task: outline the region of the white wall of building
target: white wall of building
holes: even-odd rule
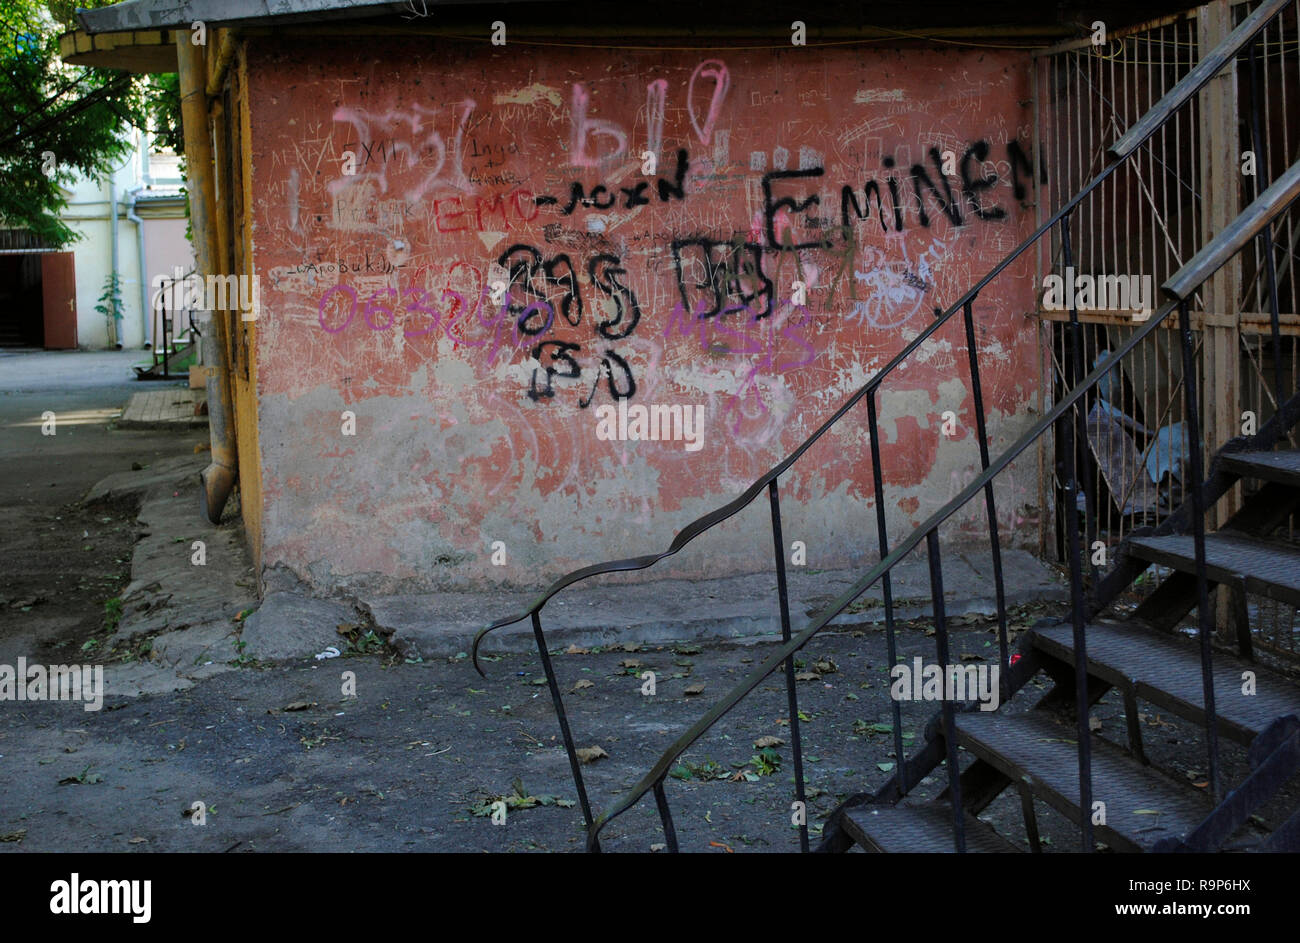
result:
[[[110,346],[108,320],[95,310],[113,267],[113,209],[117,209],[116,253],[124,318],[117,322],[118,341],[124,348],[143,349],[153,333],[141,289],[142,280],[148,295],[153,275],[170,272],[178,260],[192,259],[192,251],[177,250],[174,241],[157,238],[160,232],[173,233],[175,221],[158,217],[160,210],[148,207],[151,197],[175,196],[182,182],[174,155],[148,155],[148,139],[143,133],[133,132],[136,147],[111,173],[96,179],[81,177],[66,191],[69,203],[60,218],[83,237],[68,247],[74,253],[77,293],[78,344],[81,348],[101,349]],[[146,245],[142,267],[138,224],[128,218],[134,205],[140,209]],[[176,212],[174,207],[162,211],[165,216]],[[185,231],[182,217],[179,231]]]

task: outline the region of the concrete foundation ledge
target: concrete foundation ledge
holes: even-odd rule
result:
[[[650,644],[703,640],[758,641],[779,637],[781,625],[774,575],[760,574],[701,581],[671,580],[634,584],[578,585],[561,592],[542,609],[541,620],[549,647],[593,647],[635,642]],[[539,594],[484,591],[362,597],[357,605],[406,657],[440,656],[468,652],[476,632],[497,619],[525,611]],[[953,553],[944,556],[945,603],[949,617],[990,616],[997,612],[991,561],[987,555]],[[1004,581],[1008,606],[1068,599],[1068,589],[1057,573],[1023,550],[1003,552]],[[796,631],[853,584],[862,571],[802,571],[792,567],[788,577],[792,628]],[[893,572],[892,586],[897,620],[931,617],[927,561],[919,552],[904,560]],[[880,584],[875,585],[830,624],[843,628],[870,626],[885,620]],[[485,639],[482,652],[527,652],[535,649],[530,619],[494,631]]]

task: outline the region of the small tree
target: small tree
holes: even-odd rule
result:
[[[95,307],[96,311],[105,317],[107,322],[109,342],[110,346],[121,347],[117,322],[123,319],[123,303],[121,292],[120,278],[117,272],[112,272],[105,278],[103,290]]]

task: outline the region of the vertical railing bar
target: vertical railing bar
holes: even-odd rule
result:
[[[158,304],[155,309],[151,320],[152,336],[152,360],[155,368],[158,363],[158,338],[167,317],[167,307],[166,294],[174,291],[174,282],[169,281],[164,293],[160,296]]]
[[[1080,463],[1079,443],[1082,442],[1085,470],[1083,474],[1085,505],[1085,519],[1084,524],[1087,547],[1091,547],[1096,538],[1098,512],[1096,495],[1092,478],[1086,466],[1094,463],[1086,461],[1088,447],[1085,407],[1089,398],[1085,395],[1075,408],[1075,424],[1079,427],[1076,433],[1075,454],[1071,456],[1076,482]],[[1069,288],[1066,295],[1071,299],[1070,312],[1070,336],[1072,351],[1069,378],[1065,388],[1069,389],[1087,373],[1083,348],[1083,337],[1073,290]],[[1072,213],[1067,213],[1060,221],[1062,233],[1063,262],[1067,272],[1073,268],[1073,260],[1070,224]],[[1089,553],[1088,558],[1095,581],[1096,573]]]
[[[889,545],[883,495],[883,485],[878,436],[878,423],[875,400],[876,389],[867,393],[867,406],[878,536],[879,553],[882,560],[889,554]],[[901,706],[897,699],[890,697],[891,715],[896,758],[896,767],[900,795],[906,795],[908,791],[907,775],[902,732]],[[891,573],[887,570],[882,575],[882,591],[885,607],[887,657],[889,665],[888,670],[892,672],[897,663],[896,629],[893,611]]]
[[[998,620],[999,662],[999,678],[1000,696],[1003,702],[1009,699],[1008,679],[1009,651],[1006,603],[998,524],[993,486],[991,481],[985,485],[985,501],[988,518]],[[982,471],[987,471],[990,462],[988,445],[987,428],[973,319],[973,298],[964,304],[964,317],[981,465]]]
[[[954,827],[954,845],[957,853],[966,853],[966,844],[964,826],[964,814],[957,749],[954,705],[948,697],[947,687],[950,674],[948,637],[938,532],[937,527],[927,534],[927,548],[936,636],[938,661],[944,685],[942,707],[950,796],[953,805]]]
[[[535,610],[531,616],[535,639],[552,698],[583,814],[588,828],[592,825],[593,819],[571,732],[555,674],[541,626],[539,612]]]
[[[1199,411],[1193,359],[1194,342],[1190,324],[1189,301],[1183,300],[1178,307],[1182,339],[1184,374],[1183,386],[1187,413],[1189,470],[1191,479],[1192,515],[1198,609],[1198,623],[1209,770],[1213,802],[1216,806],[1221,799],[1219,771],[1217,717],[1212,666],[1211,627],[1205,555],[1205,508],[1201,489],[1203,484]]]
[[[809,850],[802,750],[793,655],[785,660],[784,665],[794,767],[796,799],[802,812],[800,828],[800,850],[805,853]],[[781,520],[777,480],[773,478],[768,485],[775,553],[782,636],[782,642],[789,642],[791,635],[791,627],[784,545]]]
[[[1095,850],[1092,827],[1091,741],[1090,737],[1087,659],[1084,612],[1083,566],[1081,557],[1077,498],[1078,438],[1081,431],[1082,405],[1081,401],[1075,405],[1071,419],[1061,416],[1067,446],[1064,450],[1066,506],[1066,540],[1070,571],[1071,603],[1075,673],[1076,715],[1080,796],[1080,817],[1082,850],[1088,854]],[[1077,305],[1072,302],[1070,306],[1070,325],[1073,350],[1072,365],[1074,375],[1067,389],[1081,376],[1082,355]],[[1063,247],[1066,260],[1070,258],[1069,213],[1061,219]]]
[[[1138,70],[1134,69],[1121,69],[1121,77],[1124,90],[1123,99],[1123,111],[1125,128],[1129,127],[1141,113],[1138,109]],[[1148,81],[1148,89],[1150,89],[1151,56],[1148,52],[1144,57],[1140,52],[1141,41],[1135,36],[1133,40],[1133,55],[1136,62],[1146,61]],[[1127,184],[1139,171],[1140,159],[1125,169],[1124,178]],[[1130,214],[1130,201],[1124,199],[1125,232],[1133,232]],[[1144,249],[1144,240],[1139,232],[1138,241],[1138,272],[1143,271]],[[1127,56],[1127,37],[1121,46]],[[1130,108],[1130,76],[1132,80],[1132,105]],[[1148,141],[1145,148],[1149,154],[1152,142]],[[1116,191],[1116,200],[1120,199],[1118,185]],[[1132,256],[1130,248],[1128,257],[1131,262]]]
[[[172,330],[171,326],[174,322],[175,316],[174,310],[169,318],[165,311],[162,322],[163,338],[163,353],[162,358],[163,374],[162,379],[167,380],[171,379],[170,368],[170,352],[172,345]],[[233,345],[233,331],[231,335]]]
[[[663,786],[663,780],[659,779],[653,786],[653,790],[657,808],[663,825],[667,850],[671,853],[677,853],[679,849],[675,829]]]
[[[1146,227],[1149,218],[1151,227],[1150,258],[1151,270],[1156,284],[1160,284],[1165,272],[1170,271],[1169,257],[1177,251],[1177,247],[1170,247],[1168,239],[1162,239],[1157,224],[1159,220],[1172,220],[1168,204],[1169,172],[1156,173],[1157,164],[1164,168],[1171,162],[1166,159],[1169,139],[1175,133],[1181,116],[1176,113],[1160,129],[1158,137],[1153,134],[1146,143],[1146,176],[1152,188],[1152,197],[1148,207],[1140,208],[1135,224],[1140,230]],[[1179,40],[1176,28],[1167,27],[1159,31],[1157,40],[1148,44],[1148,75],[1147,100],[1144,106],[1135,92],[1135,100],[1140,113],[1150,109],[1168,90],[1170,65],[1167,56],[1167,47],[1172,46],[1176,58]],[[1159,182],[1158,206],[1154,190]],[[1135,173],[1142,174],[1140,162],[1135,168]],[[1177,60],[1172,67],[1177,72]]]
[[[1283,371],[1279,317],[1280,309],[1275,266],[1275,247],[1272,221],[1268,220],[1257,236],[1257,255],[1263,259],[1267,278],[1270,302],[1272,343],[1274,356],[1274,378],[1276,409],[1280,409],[1283,398]],[[1250,61],[1251,125],[1252,141],[1256,156],[1256,175],[1252,180],[1252,200],[1261,190],[1258,180],[1261,165],[1268,167],[1269,163],[1265,154],[1261,126],[1259,83],[1258,73],[1260,66],[1257,54],[1258,38],[1249,45]],[[1258,288],[1255,295],[1258,300]]]
[[[1058,355],[1055,364],[1061,397],[1068,393],[1068,375],[1069,369],[1066,364],[1066,351],[1068,322],[1056,322],[1054,335],[1058,343]],[[1066,440],[1060,431],[1067,420],[1063,416],[1058,422],[1058,427],[1054,432],[1055,454],[1055,481],[1058,493],[1063,494],[1065,483],[1061,476],[1064,465],[1063,457]],[[1064,514],[1064,498],[1060,497],[1061,502],[1057,516],[1056,550],[1059,559],[1063,561],[1068,559],[1068,550],[1065,544],[1065,529],[1061,519]],[[1057,392],[1054,385],[1054,394]]]
[[[1280,14],[1277,18],[1279,53],[1279,74],[1283,75],[1287,74],[1285,33],[1283,19]],[[1298,309],[1297,301],[1300,297],[1296,290],[1300,287],[1300,279],[1296,275],[1290,256],[1287,256],[1287,266],[1291,273],[1291,312]],[[1290,142],[1290,121],[1282,120],[1282,143],[1281,150],[1283,167],[1286,163],[1287,155],[1293,153]],[[1290,115],[1286,89],[1288,85],[1283,81],[1279,86],[1279,113],[1285,116]],[[1283,238],[1286,243],[1292,246],[1296,245],[1294,216],[1288,213],[1286,221],[1287,236]],[[1300,23],[1300,2],[1294,5],[1296,21]],[[1300,61],[1300,47],[1292,50],[1297,53],[1295,58]],[[1298,60],[1296,68],[1300,68]]]

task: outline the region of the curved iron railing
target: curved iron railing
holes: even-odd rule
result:
[[[991,480],[1078,403],[1114,366],[1177,309],[1183,344],[1185,369],[1192,371],[1191,353],[1194,342],[1188,312],[1191,293],[1300,196],[1300,165],[1298,161],[1257,199],[1232,228],[1226,230],[1161,287],[1172,298],[1115,350],[1112,357],[1101,363],[955,497],[926,520],[863,577],[814,618],[805,629],[777,649],[665,751],[658,762],[630,791],[592,825],[588,840],[592,851],[604,825],[637,803],[649,791],[654,790],[663,812],[667,804],[661,799],[663,782],[673,762],[758,684],[925,540],[929,551],[940,664],[947,664],[947,640],[939,559],[938,526],[990,485]],[[1204,552],[1204,480],[1200,473],[1200,447],[1192,435],[1191,473],[1194,480],[1192,524],[1196,542],[1201,647],[1206,689],[1206,713],[1213,727],[1213,689],[1210,673],[1208,612]],[[1077,591],[1072,593],[1076,620],[1082,619],[1081,562],[1075,529],[1071,568]],[[955,756],[949,756],[949,772],[955,807],[960,810],[960,787]],[[944,701],[944,722],[949,752],[955,752],[951,701]],[[1195,381],[1183,384],[1190,422],[1198,413]],[[1281,416],[1260,431],[1256,439],[1276,439]],[[1087,743],[1087,703],[1081,715],[1080,745]],[[1083,816],[1086,843],[1091,851],[1090,818]],[[1086,651],[1080,645],[1075,662],[1086,664]],[[1081,808],[1091,806],[1086,790],[1081,791]],[[1077,671],[1075,676],[1086,684],[1086,671]],[[961,818],[957,816],[956,832],[961,836]]]
[[[1167,303],[1053,409],[994,462],[990,462],[974,325],[974,304],[984,287],[1059,224],[1065,265],[1072,263],[1069,223],[1073,212],[1224,66],[1255,41],[1257,35],[1291,0],[1265,0],[1232,34],[1206,56],[1109,149],[1111,160],[1098,174],[911,341],[794,450],[735,499],[687,524],[664,551],[581,567],[555,580],[524,612],[495,621],[475,635],[471,654],[476,671],[485,676],[477,654],[484,638],[495,630],[530,618],[588,831],[590,850],[599,850],[598,835],[606,824],[653,790],[664,826],[668,849],[675,851],[677,843],[662,783],[674,759],[784,661],[798,802],[805,799],[793,654],[867,589],[882,580],[889,661],[895,663],[896,642],[889,571],[925,538],[929,546],[940,664],[947,664],[947,644],[937,527],[982,489],[989,521],[998,617],[998,648],[1003,666],[1009,657],[1006,608],[992,479],[1115,367],[1115,363],[1158,326],[1177,304]],[[769,491],[782,628],[782,646],[672,745],[643,781],[599,820],[594,819],[539,615],[549,600],[566,587],[601,574],[642,570],[680,551],[695,538],[749,506],[765,488]],[[874,397],[886,378],[959,312],[963,312],[982,470],[982,474],[891,551],[887,539]],[[791,633],[784,555],[781,538],[778,480],[796,461],[865,397],[867,402],[881,561],[794,637]],[[1081,663],[1086,663],[1082,570],[1074,467],[1063,472],[1071,575],[1075,650]],[[1080,756],[1081,802],[1090,806],[1090,759],[1088,755],[1086,672],[1077,672],[1076,708],[1081,719]],[[952,705],[945,700],[943,714],[949,757],[950,792],[959,799]],[[906,778],[899,703],[891,698],[896,757],[905,792]],[[1075,422],[1061,424],[1066,455],[1074,455],[1073,441],[1084,439],[1082,414],[1076,411]],[[1070,328],[1075,340],[1072,380],[1083,373],[1077,309],[1071,308]],[[956,845],[965,850],[959,800],[954,806]],[[1204,254],[1204,250],[1163,287],[1169,292]],[[1085,815],[1082,828],[1084,847],[1092,850],[1091,825]],[[1189,419],[1195,415],[1194,390],[1188,383]],[[801,850],[808,850],[806,819],[800,830]],[[1205,249],[1217,248],[1233,232],[1225,232]],[[1252,204],[1253,208],[1275,191],[1272,186]],[[1095,498],[1089,488],[1085,503],[1091,512]],[[1271,215],[1250,238],[1264,232]],[[1200,483],[1198,449],[1195,479]],[[1213,269],[1233,254],[1228,251]],[[1212,691],[1206,705],[1212,712]]]

